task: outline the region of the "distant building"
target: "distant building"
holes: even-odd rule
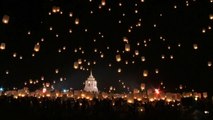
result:
[[[90,73],[90,75],[86,81],[85,80],[85,85],[84,90],[88,92],[91,92],[98,93],[97,82],[93,76],[92,74],[92,70]]]

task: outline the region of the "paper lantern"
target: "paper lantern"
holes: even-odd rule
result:
[[[73,64],[74,69],[78,69],[79,65],[78,62],[74,62],[74,66]]]
[[[141,83],[141,89],[142,91],[145,90],[145,83]]]
[[[213,14],[210,14],[209,17],[210,20],[213,20]]]
[[[79,19],[77,17],[75,20],[75,24],[78,25],[79,23]]]
[[[121,55],[119,54],[117,55],[116,56],[116,61],[119,62],[121,61]]]
[[[55,69],[55,73],[58,74],[59,72],[59,70],[57,69]]]
[[[161,59],[165,59],[165,55],[161,55]]]
[[[8,15],[4,15],[2,19],[2,21],[4,24],[8,24],[9,22],[10,17]]]
[[[137,50],[135,50],[135,55],[138,56],[139,55],[139,51]]]
[[[130,50],[130,44],[128,43],[126,44],[125,45],[125,51],[129,52]]]
[[[13,53],[13,56],[14,58],[17,57],[17,53]]]
[[[101,5],[104,6],[106,5],[106,1],[105,0],[101,0]]]
[[[56,6],[53,6],[52,8],[52,12],[55,13],[61,12],[60,11],[60,7]]]
[[[203,98],[207,98],[208,96],[207,92],[203,92]]]
[[[179,85],[179,89],[182,90],[183,88],[183,86],[181,85]]]
[[[159,73],[159,69],[155,69],[155,73],[158,74]]]
[[[143,72],[143,76],[146,77],[148,76],[148,70],[144,70]]]
[[[193,47],[196,51],[198,49],[198,45],[197,44],[193,44]]]
[[[34,51],[37,52],[39,52],[40,48],[40,44],[38,42],[34,47]]]
[[[142,56],[141,59],[142,62],[145,62],[146,58],[145,60],[145,56]]]
[[[128,38],[127,37],[123,37],[123,42],[128,43]]]
[[[212,66],[212,62],[210,61],[208,61],[208,67],[211,67]]]
[[[1,43],[0,45],[0,49],[3,50],[5,50],[6,46],[6,44],[5,43]]]
[[[78,63],[79,65],[82,64],[82,60],[80,59],[78,59]]]
[[[118,71],[119,74],[121,72],[121,68],[119,68]]]

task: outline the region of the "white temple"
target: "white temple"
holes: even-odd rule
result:
[[[88,92],[91,92],[98,93],[97,82],[93,76],[92,73],[92,71],[90,71],[90,75],[86,81],[85,80],[85,85],[84,90]]]

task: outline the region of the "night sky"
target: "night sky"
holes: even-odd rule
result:
[[[71,88],[76,89],[83,89],[83,83],[89,75],[91,69],[93,70],[93,74],[98,82],[98,88],[102,91],[108,91],[111,86],[115,87],[117,92],[132,91],[134,87],[140,89],[140,83],[146,83],[148,87],[159,88],[162,81],[167,91],[173,91],[182,83],[186,90],[205,91],[212,92],[213,68],[212,64],[213,60],[213,0],[105,0],[105,5],[103,0],[19,0],[0,0],[0,49],[0,86],[6,89],[21,88],[26,86],[32,89],[36,89],[41,88],[43,83],[49,82],[57,89]],[[125,51],[125,45],[130,45],[130,51]],[[120,56],[121,60],[116,61],[116,55]],[[144,76],[144,72],[148,72],[148,76]],[[80,65],[79,58],[82,62]]]

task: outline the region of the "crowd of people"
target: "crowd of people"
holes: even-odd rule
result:
[[[194,99],[184,99],[180,102],[168,103],[162,100],[158,101],[144,103],[140,101],[135,100],[134,103],[129,103],[123,99],[98,99],[94,98],[93,100],[82,99],[64,98],[54,98],[56,99],[45,98],[25,97],[16,99],[12,97],[4,96],[0,96],[0,114],[1,118],[5,118],[10,119],[14,118],[19,120],[37,120],[41,119],[52,120],[73,120],[77,119],[94,120],[109,120],[113,119],[118,120],[213,120],[212,114],[213,110],[213,106],[211,102],[202,100],[194,101]]]

